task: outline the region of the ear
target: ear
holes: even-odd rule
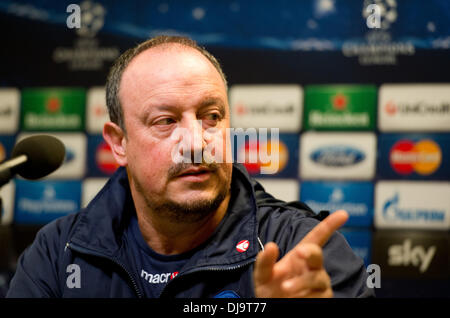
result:
[[[126,137],[122,129],[116,124],[112,122],[108,122],[104,124],[103,133],[103,137],[110,147],[113,155],[115,159],[120,166],[127,166],[126,145]]]

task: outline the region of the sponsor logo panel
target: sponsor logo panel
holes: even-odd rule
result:
[[[375,226],[378,228],[405,228],[428,229],[438,229],[443,230],[450,229],[450,182],[425,182],[379,181],[375,187]]]
[[[13,134],[17,132],[18,128],[18,122],[20,110],[20,93],[18,89],[14,88],[0,88],[0,133],[9,134]]]
[[[232,137],[234,150],[234,161],[241,163],[245,166],[250,175],[255,177],[274,178],[292,178],[298,176],[298,158],[299,140],[297,134],[278,134],[278,138],[273,138],[269,129],[262,140],[260,134],[246,134],[242,132],[234,131]],[[272,171],[277,172],[272,174],[262,172],[263,168]]]
[[[372,242],[372,231],[369,229],[366,230],[360,229],[341,228],[339,231],[345,238],[356,255],[362,258],[366,267],[371,263],[371,256],[372,250],[371,252]]]
[[[367,180],[373,178],[375,170],[376,146],[376,138],[374,133],[322,133],[308,132],[301,135],[300,172],[301,179],[344,179]]]
[[[29,88],[22,90],[22,101],[21,124],[22,130],[27,131],[75,131],[84,129],[85,107],[86,94],[84,89],[72,88]]]
[[[65,158],[63,164],[55,171],[46,177],[46,179],[78,178],[84,178],[86,165],[86,136],[82,133],[50,133],[46,132],[44,133],[58,138],[65,146]],[[29,133],[23,133],[18,136],[17,141],[33,135]]]
[[[11,158],[10,157],[13,148],[15,144],[15,136],[0,136],[0,163]]]
[[[379,93],[378,118],[379,127],[380,131],[388,132],[401,131],[424,131],[428,132],[437,131],[441,132],[450,131],[450,84],[385,84],[380,87]]]
[[[103,130],[104,123],[109,122],[109,117],[107,108],[106,103],[106,93],[104,87],[93,87],[88,90],[87,95],[87,99],[86,128],[87,132],[91,134],[101,134]]]
[[[88,137],[88,159],[87,157],[88,176],[95,177],[103,177],[112,175],[116,170],[119,166],[115,160],[112,153],[111,149],[101,135],[93,135]]]
[[[300,200],[305,203],[317,213],[322,210],[326,210],[333,214],[336,210],[345,209],[349,214],[349,219],[345,225],[350,227],[354,226],[359,227],[370,227],[373,222],[373,183],[369,182],[316,182],[307,181],[302,182]]]
[[[44,224],[50,222],[55,219],[76,212],[80,209],[81,185],[81,181],[31,181],[18,179],[16,182],[16,190],[14,222],[18,224]]]
[[[303,109],[303,91],[301,87],[297,85],[233,85],[230,89],[231,126],[235,128],[279,128],[281,132],[299,132],[301,128],[301,121]]]
[[[1,207],[0,220],[0,225],[7,225],[12,223],[14,212],[14,205],[15,185],[15,181],[11,180],[0,188]]]
[[[82,196],[81,203],[82,208],[85,208],[89,203],[94,198],[107,182],[109,178],[87,178],[83,180],[82,187]]]
[[[269,193],[276,198],[287,202],[298,201],[299,199],[300,186],[298,181],[294,179],[275,179],[261,178],[257,178],[257,181],[264,187],[265,191]]]
[[[374,233],[373,248],[373,262],[380,265],[383,278],[405,278],[418,280],[423,279],[437,279],[450,278],[450,248],[449,233],[442,231],[405,231],[379,230]]]
[[[373,85],[313,85],[305,87],[305,110],[304,125],[306,130],[312,129],[317,130],[373,130],[375,127],[375,117],[377,88]]]
[[[450,175],[450,134],[380,134],[379,139],[379,150],[378,175],[383,178],[431,179],[449,179]]]

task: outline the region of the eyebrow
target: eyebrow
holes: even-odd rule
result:
[[[214,97],[208,97],[204,99],[199,103],[198,108],[200,110],[216,104],[219,106],[219,111],[222,117],[225,117],[226,113],[226,108],[225,104],[220,98]],[[152,107],[148,108],[146,112],[145,113],[145,117],[147,117],[151,112],[155,110],[160,111],[179,111],[179,107],[169,104],[159,104]]]
[[[220,112],[222,117],[225,117],[225,113],[226,113],[225,109],[225,105],[223,101],[219,98],[213,97],[208,97],[201,102],[200,105],[199,109],[205,108],[212,105],[217,104],[219,107],[219,112]]]

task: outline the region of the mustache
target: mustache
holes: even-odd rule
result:
[[[179,174],[188,169],[194,167],[199,168],[203,168],[213,172],[217,171],[220,167],[221,166],[217,163],[186,163],[182,162],[174,165],[169,168],[168,173],[168,177],[171,178],[177,177]]]

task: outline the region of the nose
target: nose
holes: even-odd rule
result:
[[[203,121],[195,119],[185,120],[185,122],[179,127],[178,136],[178,152],[177,156],[182,159],[182,162],[187,163],[203,163],[203,152],[207,144],[204,138],[202,122]]]

